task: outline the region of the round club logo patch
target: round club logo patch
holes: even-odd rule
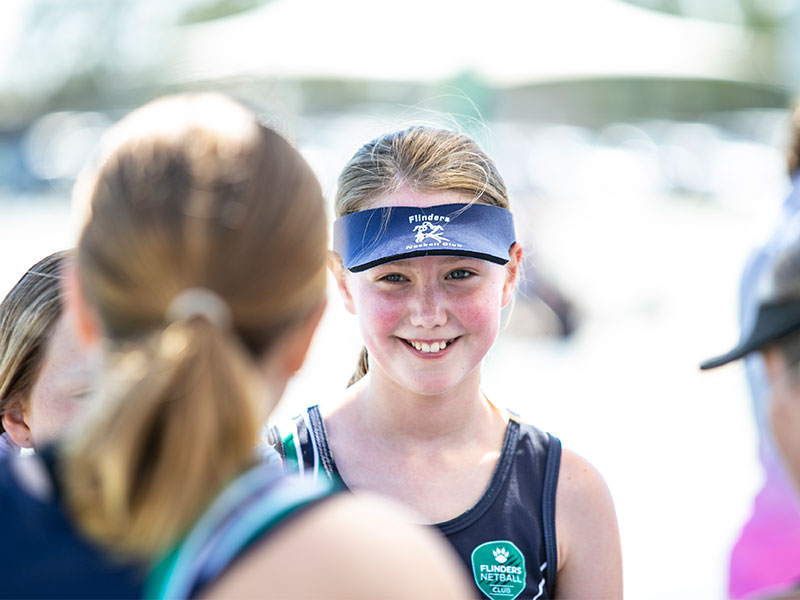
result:
[[[473,573],[476,584],[483,594],[492,600],[513,600],[519,596],[524,589],[526,580],[525,559],[518,547],[508,540],[497,540],[484,543],[476,547],[472,552],[471,559]]]

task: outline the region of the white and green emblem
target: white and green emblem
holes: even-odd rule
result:
[[[476,547],[472,552],[471,559],[473,574],[477,586],[490,600],[513,600],[519,596],[525,587],[526,577],[525,560],[523,555],[517,546],[508,540],[497,540],[484,543]]]

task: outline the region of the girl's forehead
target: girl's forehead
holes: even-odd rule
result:
[[[395,192],[382,196],[371,202],[368,208],[379,208],[401,206],[413,206],[423,208],[446,204],[451,204],[469,202],[463,193],[453,190],[436,191],[432,192],[420,191],[415,190],[407,186],[403,186]]]

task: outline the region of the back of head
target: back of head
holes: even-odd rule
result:
[[[418,192],[458,191],[464,193],[470,200],[508,208],[509,204],[507,190],[495,164],[472,138],[455,131],[427,126],[414,126],[376,138],[359,149],[344,168],[339,178],[335,203],[337,218],[367,208],[371,201],[407,186]]]
[[[771,282],[770,297],[777,301],[790,301],[800,300],[800,238],[783,249],[780,253],[773,268],[771,275]]]
[[[77,270],[81,289],[97,316],[109,346],[107,376],[100,389],[96,409],[67,447],[68,501],[83,526],[94,537],[122,551],[153,556],[183,533],[220,487],[251,461],[260,428],[271,407],[257,369],[257,360],[272,350],[282,335],[305,320],[320,305],[325,291],[326,223],[320,186],[306,162],[282,137],[259,123],[247,109],[217,94],[163,98],[137,110],[113,128],[105,160],[76,187],[76,200],[88,208],[77,252]]]
[[[51,333],[62,312],[62,305],[60,297],[60,272],[69,251],[59,251],[48,256],[32,266],[11,290],[0,304],[0,416],[7,409],[11,402],[22,401],[29,396],[44,358]],[[5,430],[0,420],[0,434]]]
[[[782,302],[795,302],[800,301],[800,239],[783,249],[777,259],[771,275],[771,281],[770,298],[775,301]],[[796,365],[800,362],[800,334],[795,332],[778,340],[776,345],[780,348],[786,357],[789,364]],[[800,378],[800,371],[794,374]]]

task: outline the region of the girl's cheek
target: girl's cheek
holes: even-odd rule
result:
[[[484,293],[465,297],[462,301],[458,303],[458,313],[462,319],[479,326],[482,324],[490,324],[499,318],[501,307],[501,296],[495,292],[495,288],[488,288]]]
[[[390,301],[378,296],[373,296],[360,303],[359,310],[360,319],[362,323],[366,328],[380,331],[392,329],[396,326],[402,317],[403,311],[402,303],[395,301]]]

